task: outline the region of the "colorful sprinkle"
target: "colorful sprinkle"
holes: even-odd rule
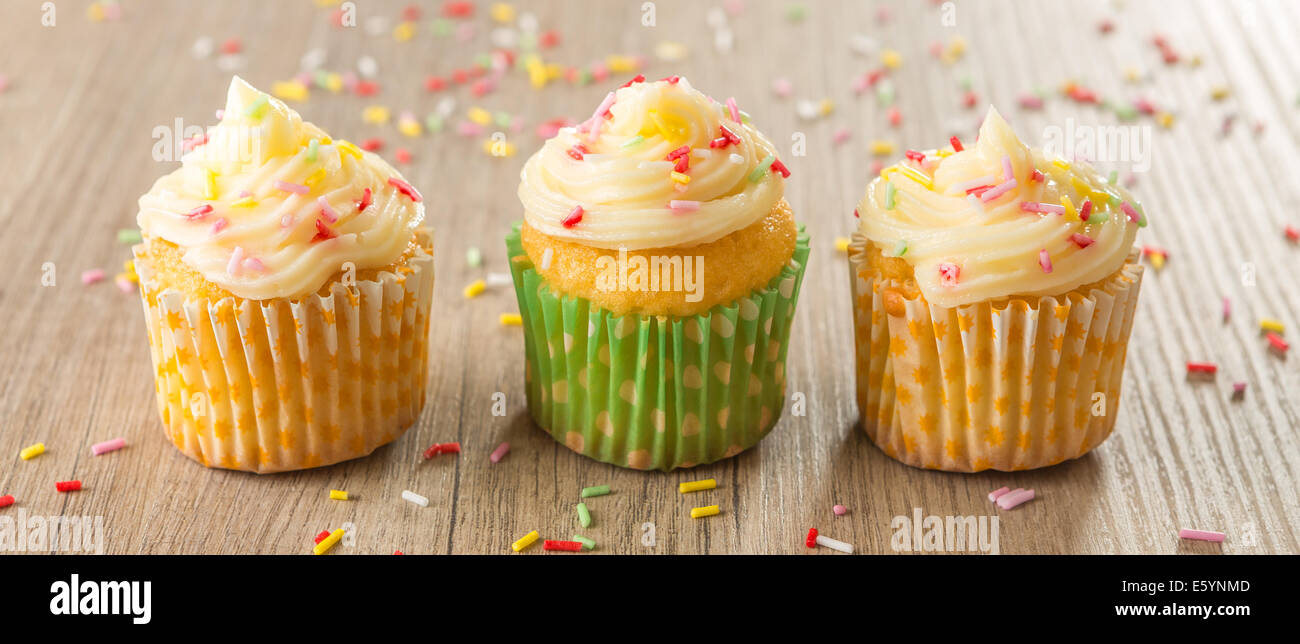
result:
[[[400,192],[408,197],[414,202],[418,203],[422,201],[422,197],[418,191],[408,183],[396,177],[390,177],[387,183],[393,186]]]
[[[1181,529],[1178,536],[1181,539],[1195,540],[1213,542],[1223,542],[1226,537],[1225,533],[1192,529]]]
[[[11,505],[15,502],[15,498],[11,495],[0,496],[0,508],[7,507]]]
[[[585,210],[579,204],[573,208],[562,222],[562,225],[566,228],[572,228],[582,221]]]
[[[340,541],[344,534],[344,529],[335,529],[325,538],[320,541],[313,547],[313,555],[321,555],[327,552],[335,546]]]
[[[97,456],[122,449],[126,444],[125,439],[121,437],[98,443],[92,445],[92,455]]]
[[[572,538],[573,541],[576,541],[582,544],[583,549],[588,550],[594,549],[596,545],[595,541],[580,535],[575,534]]]
[[[513,543],[511,547],[514,552],[519,552],[527,548],[537,541],[541,537],[538,531],[535,530],[528,533]]]
[[[59,492],[65,492],[78,491],[82,489],[82,482],[79,480],[73,480],[69,481],[62,481],[56,482],[56,490]]]
[[[837,504],[832,507],[832,512],[837,516],[842,516],[846,514],[848,510],[845,506],[840,504]]]
[[[80,277],[83,285],[88,285],[96,283],[103,280],[105,276],[105,272],[101,269],[91,269],[82,272]]]
[[[499,317],[499,322],[501,326],[522,326],[522,318],[520,314],[501,314]]]
[[[409,490],[404,490],[401,494],[402,499],[420,506],[423,507],[428,507],[428,498]]]
[[[499,463],[506,455],[510,451],[510,446],[509,442],[503,442],[490,454],[489,459],[492,464]]]
[[[854,549],[851,544],[822,535],[815,536],[815,544],[848,554],[852,554]]]
[[[1194,374],[1201,374],[1214,375],[1217,371],[1217,365],[1212,363],[1200,362],[1187,362],[1186,367],[1189,375]]]
[[[328,498],[332,500],[343,500],[345,501],[349,499],[348,492],[344,490],[331,489],[329,493]]]
[[[36,443],[20,450],[20,458],[23,460],[29,460],[44,453],[46,449],[43,443]]]
[[[302,195],[308,194],[310,190],[308,186],[284,181],[276,179],[271,183],[275,189],[287,192],[291,192]]]
[[[590,527],[592,521],[590,512],[585,503],[578,503],[576,506],[576,510],[579,523],[584,528]]]
[[[1266,337],[1272,348],[1280,353],[1285,354],[1289,348],[1289,345],[1281,336],[1274,332],[1271,331],[1266,333]]]
[[[997,506],[1004,510],[1009,510],[1035,498],[1035,491],[1032,489],[1017,489],[999,496],[996,501]]]
[[[464,299],[472,299],[482,294],[486,289],[486,284],[483,279],[479,279],[466,286],[463,290]]]
[[[679,493],[683,494],[707,490],[715,489],[717,484],[715,479],[710,478],[702,480],[690,482],[684,482],[679,484]]]
[[[607,495],[611,493],[611,488],[607,485],[602,485],[598,486],[591,486],[583,488],[580,494],[581,498],[589,498]]]
[[[692,509],[690,513],[691,518],[695,519],[707,517],[716,515],[720,513],[720,509],[718,505],[709,505],[711,506],[697,507]]]
[[[1263,318],[1260,322],[1260,326],[1261,330],[1275,332],[1280,334],[1285,332],[1283,323],[1279,320],[1271,318]]]
[[[584,544],[579,541],[545,540],[543,544],[543,549],[550,551],[559,551],[578,552],[583,549]]]
[[[1044,273],[1052,273],[1053,268],[1050,255],[1046,249],[1041,249],[1039,255],[1039,264]]]

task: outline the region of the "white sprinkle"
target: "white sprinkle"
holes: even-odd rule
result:
[[[849,45],[851,50],[859,55],[868,56],[874,55],[878,49],[878,43],[870,37],[862,34],[856,34],[851,37]]]
[[[551,263],[553,252],[553,248],[547,247],[543,254],[540,267],[544,271],[549,270]]]
[[[733,33],[728,29],[724,28],[716,31],[714,35],[714,41],[715,49],[721,53],[728,53],[732,48],[734,40]]]
[[[357,68],[360,75],[366,78],[374,78],[378,73],[378,65],[373,57],[366,55],[360,57],[357,62]]]
[[[491,272],[487,274],[485,281],[486,285],[490,287],[496,287],[511,285],[513,282],[511,275],[504,273],[495,273]]]
[[[441,118],[445,118],[451,115],[456,106],[455,100],[450,97],[445,97],[437,103],[435,107],[435,113]]]
[[[796,112],[801,119],[806,120],[812,120],[818,117],[820,111],[818,105],[810,100],[801,99],[796,102]]]
[[[400,494],[403,499],[423,507],[428,507],[428,499],[409,490],[405,490]]]
[[[511,49],[517,45],[519,39],[518,34],[515,30],[508,27],[498,27],[489,32],[489,40],[495,47]]]
[[[708,25],[714,29],[722,29],[726,28],[728,21],[726,13],[719,7],[715,7],[706,12],[706,21]]]
[[[728,158],[730,163],[737,165],[744,165],[745,161],[744,157],[740,155],[735,153],[731,153]]]
[[[314,71],[320,68],[324,64],[327,54],[323,48],[314,48],[304,53],[300,60],[300,66],[302,71]]]
[[[530,12],[523,12],[519,14],[518,23],[520,30],[529,33],[534,33],[538,30],[539,24],[536,15]]]
[[[245,256],[245,252],[243,248],[237,245],[232,252],[227,267],[227,273],[231,275],[237,275],[240,271],[243,260]]]
[[[365,29],[368,34],[372,36],[377,36],[385,34],[389,31],[389,20],[383,16],[372,16],[365,21]]]
[[[203,36],[196,39],[191,48],[191,52],[195,58],[203,59],[208,57],[213,52],[214,46],[213,38],[207,36]]]
[[[842,552],[852,554],[854,549],[851,544],[821,535],[818,535],[815,540],[816,544]]]

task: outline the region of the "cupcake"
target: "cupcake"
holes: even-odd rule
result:
[[[133,249],[150,341],[159,410],[167,436],[185,454],[206,466],[265,473],[314,467],[363,456],[397,437],[416,420],[424,402],[429,314],[433,282],[431,231],[421,227],[424,215],[421,196],[389,164],[343,140],[334,140],[279,101],[234,77],[220,123],[189,142],[180,168],[158,180],[139,201],[138,223],[144,240]]]
[[[809,250],[808,241],[782,194],[788,172],[767,140],[730,99],[723,105],[703,95],[678,76],[651,83],[639,77],[606,97],[588,121],[563,129],[524,164],[518,192],[525,216],[506,239],[525,336],[525,379],[529,408],[535,423],[572,450],[604,462],[632,468],[668,470],[716,461],[752,447],[774,427],[783,409],[786,355],[791,324]]]
[[[1048,157],[1022,143],[997,111],[989,110],[975,143],[966,148],[954,136],[951,147],[923,152],[909,151],[905,160],[884,170],[869,186],[856,212],[861,222],[849,249],[855,332],[857,395],[863,429],[887,455],[912,466],[950,471],[1019,470],[1048,466],[1081,456],[1104,441],[1114,427],[1127,346],[1142,275],[1133,247],[1138,228],[1147,225],[1142,206],[1124,189],[1105,180],[1089,164]]]

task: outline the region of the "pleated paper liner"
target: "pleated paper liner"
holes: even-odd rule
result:
[[[930,305],[920,296],[898,298],[904,306],[886,311],[884,296],[901,283],[878,277],[867,261],[866,238],[855,233],[848,253],[854,306],[857,394],[862,426],[873,441],[888,455],[911,466],[949,471],[1022,470],[1052,465],[1087,454],[1109,436],[1115,424],[1126,352],[1143,271],[1133,253],[1118,271],[1091,288],[1030,301],[1021,298],[949,308]]]
[[[668,470],[713,462],[736,454],[757,444],[776,424],[784,405],[786,355],[792,321],[809,251],[808,239],[801,226],[792,259],[765,287],[727,306],[717,305],[704,314],[679,318],[633,315],[617,317],[586,300],[553,293],[527,258],[520,241],[520,223],[516,223],[506,241],[525,334],[527,399],[533,420],[568,448],[600,461],[630,468]]]
[[[167,436],[182,452],[205,466],[265,473],[317,467],[367,455],[376,448],[397,438],[416,420],[423,405],[427,366],[427,337],[433,285],[432,231],[424,228],[417,233],[425,252],[412,257],[399,274],[381,273],[377,279],[334,284],[327,295],[314,294],[296,300],[190,299],[176,289],[161,289],[140,244],[134,248],[153,361],[159,410]]]

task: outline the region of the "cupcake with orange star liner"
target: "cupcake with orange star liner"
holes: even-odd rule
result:
[[[605,98],[588,121],[562,130],[525,163],[518,191],[525,216],[506,239],[525,335],[525,379],[530,413],[537,424],[570,449],[601,461],[630,468],[668,470],[716,461],[752,447],[773,429],[784,406],[785,362],[794,311],[809,250],[808,240],[783,197],[786,168],[769,142],[730,99],[717,103],[677,76],[650,83],[639,76]]]
[[[1143,207],[1123,187],[1111,184],[1088,164],[1050,157],[1025,145],[996,111],[990,108],[975,143],[967,148],[954,136],[949,147],[912,152],[871,182],[855,213],[861,219],[849,249],[855,332],[857,395],[863,429],[886,454],[911,466],[951,471],[1020,470],[1048,466],[1081,456],[1105,440],[1114,428],[1128,341],[1143,273],[1133,246],[1138,229],[1147,225]]]
[[[432,232],[425,226],[422,196],[382,159],[342,140],[334,140],[284,104],[235,77],[218,124],[193,141],[178,170],[164,176],[139,201],[138,223],[144,241],[133,248],[148,328],[160,415],[168,437],[183,453],[206,466],[266,473],[322,466],[365,455],[396,438],[416,420],[424,402],[429,314],[433,283]]]

